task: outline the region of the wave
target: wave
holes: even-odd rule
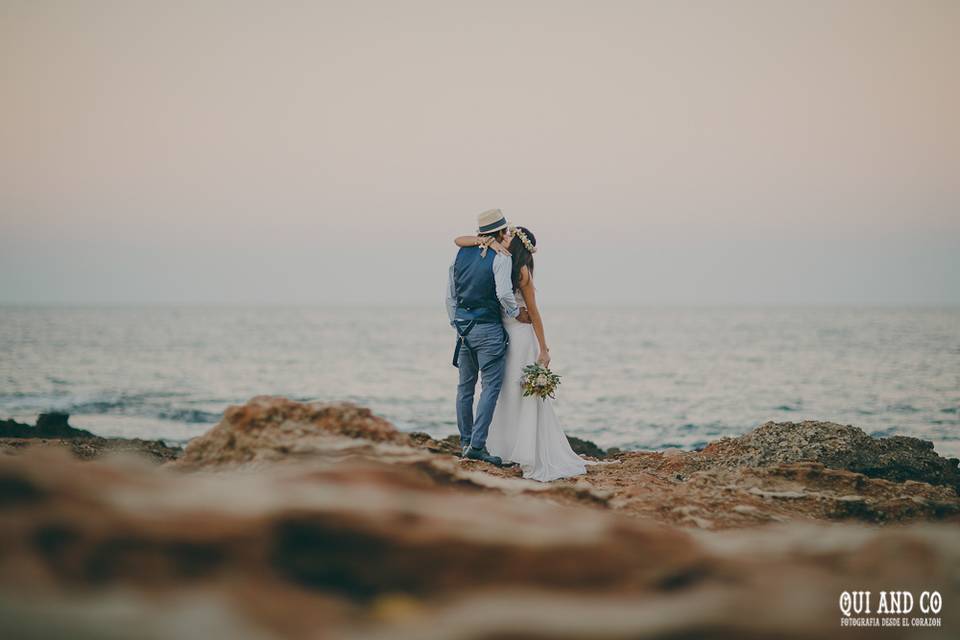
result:
[[[898,413],[915,413],[921,410],[908,403],[895,403],[887,407],[887,411]]]
[[[796,412],[802,410],[802,403],[798,402],[793,404],[782,404],[772,408],[777,411],[790,412]]]
[[[156,417],[167,420],[190,423],[217,423],[222,417],[224,412],[212,412],[195,409],[172,409],[157,413]]]
[[[94,394],[83,397],[76,394],[54,393],[31,393],[19,392],[0,394],[0,411],[9,415],[21,415],[29,413],[62,412],[77,416],[88,415],[115,415],[157,419],[183,423],[209,424],[218,422],[224,413],[221,409],[213,411],[188,405],[200,404],[206,407],[225,406],[231,402],[211,399],[202,401],[185,399],[188,394],[181,392],[159,391],[144,393]]]

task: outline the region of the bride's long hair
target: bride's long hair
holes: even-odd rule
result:
[[[532,277],[534,266],[534,260],[533,255],[527,248],[516,232],[508,248],[512,258],[512,269],[511,278],[514,291],[519,290],[520,272],[522,267],[526,265]],[[519,225],[516,229],[524,234],[527,238],[532,246],[536,247],[536,239],[533,233],[528,229]]]

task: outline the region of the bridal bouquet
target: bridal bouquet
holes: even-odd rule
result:
[[[560,376],[552,372],[549,368],[545,367],[538,363],[527,365],[523,370],[523,376],[522,380],[523,392],[523,397],[536,395],[542,398],[550,397],[555,398],[555,392],[556,388],[560,383]]]

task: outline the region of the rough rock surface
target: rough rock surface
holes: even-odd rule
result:
[[[350,403],[326,404],[306,404],[275,396],[256,396],[245,405],[228,407],[221,421],[207,433],[189,442],[179,463],[181,467],[190,468],[287,460],[330,453],[337,448],[331,438],[360,440],[367,442],[410,444],[411,438],[395,429],[389,422],[373,414],[370,410]]]
[[[162,441],[118,438],[103,438],[94,436],[90,438],[75,437],[71,438],[0,438],[0,455],[9,454],[19,454],[29,450],[46,449],[62,449],[82,460],[93,460],[104,456],[121,454],[142,457],[157,463],[169,462],[178,458],[184,452],[181,448],[168,445]]]
[[[960,499],[952,488],[911,481],[897,483],[843,470],[830,469],[819,463],[805,462],[772,465],[765,467],[718,468],[692,472],[681,480],[668,472],[670,461],[657,460],[663,454],[632,454],[621,459],[622,468],[599,468],[590,477],[590,482],[611,492],[610,506],[615,509],[679,526],[718,529],[747,527],[768,522],[784,522],[792,520],[858,521],[872,523],[899,523],[920,520],[957,520],[960,515]]]
[[[837,600],[843,590],[940,590],[946,604],[960,597],[960,528],[957,493],[951,486],[876,478],[816,462],[778,462],[756,467],[726,466],[714,451],[710,465],[694,452],[628,453],[590,467],[587,476],[542,485],[516,477],[520,472],[457,458],[455,444],[397,432],[390,424],[354,405],[305,405],[280,398],[261,397],[227,411],[221,423],[188,446],[182,458],[160,467],[125,460],[81,462],[59,450],[41,450],[0,457],[0,622],[9,637],[141,637],[146,628],[156,637],[307,638],[850,638],[875,637],[876,629],[841,628]],[[937,637],[960,634],[957,618],[946,611]],[[910,629],[883,629],[885,638],[912,637]]]
[[[860,428],[828,422],[805,421],[800,423],[780,423],[768,422],[738,438],[723,438],[711,443],[700,452],[704,467],[722,466],[726,468],[768,466],[772,464],[805,461],[817,461],[830,468],[853,471],[872,477],[897,481],[912,480],[951,486],[960,491],[960,473],[957,458],[946,459],[936,453],[932,442],[904,436],[877,438],[871,437]]]

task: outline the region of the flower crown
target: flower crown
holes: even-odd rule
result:
[[[526,249],[531,253],[535,253],[537,251],[537,247],[533,245],[526,234],[518,227],[510,227],[511,232],[515,234],[521,241]]]

